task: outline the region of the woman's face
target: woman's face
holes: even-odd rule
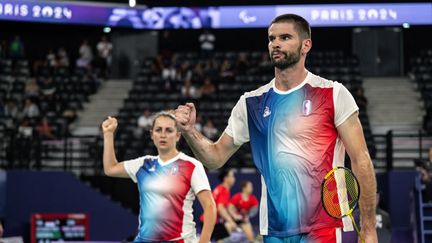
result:
[[[155,120],[153,128],[151,132],[151,137],[158,151],[167,152],[176,149],[176,145],[179,140],[181,135],[179,131],[177,130],[175,122],[173,119],[165,116],[160,116]]]
[[[252,194],[253,190],[253,184],[250,182],[248,182],[244,188],[243,191],[248,194]]]

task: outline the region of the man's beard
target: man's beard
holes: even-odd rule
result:
[[[301,46],[300,45],[296,52],[290,53],[288,53],[280,51],[277,51],[283,55],[283,57],[281,60],[275,61],[273,58],[273,51],[271,54],[271,61],[274,67],[278,68],[278,69],[282,70],[293,67],[293,66],[299,62],[301,53]]]

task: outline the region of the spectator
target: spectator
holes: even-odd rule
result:
[[[425,203],[432,202],[432,181],[429,169],[429,162],[424,160],[415,160],[415,163],[416,169],[420,174],[421,181],[422,185],[422,192],[423,200]]]
[[[137,124],[138,125],[137,136],[141,136],[143,135],[145,131],[149,131],[151,127],[153,122],[153,118],[149,109],[146,109],[141,115],[138,119]]]
[[[33,98],[37,98],[39,96],[40,92],[39,87],[37,83],[35,78],[32,78],[28,80],[25,87],[25,93],[27,97]]]
[[[46,57],[39,57],[33,61],[33,63],[32,67],[34,76],[38,77],[39,76],[49,75],[49,72],[45,72],[46,70]]]
[[[216,89],[214,84],[212,83],[210,78],[208,77],[206,77],[203,84],[200,89],[200,92],[203,97],[208,96],[210,96],[214,94]]]
[[[236,62],[236,71],[240,74],[245,74],[248,69],[250,65],[250,64],[247,58],[247,54],[245,52],[241,52],[243,53],[240,53]]]
[[[4,115],[7,117],[13,118],[13,119],[17,118],[18,114],[18,108],[15,100],[11,99],[6,102],[6,105],[4,109]]]
[[[70,63],[69,61],[69,57],[67,51],[65,50],[66,49],[62,47],[58,49],[57,56],[57,63],[59,67],[65,67],[65,68],[69,67]]]
[[[219,75],[219,65],[218,61],[212,59],[208,61],[205,71],[206,75],[212,79],[212,80],[216,79]]]
[[[379,207],[380,198],[380,194],[381,193],[377,192],[376,199],[376,226],[378,237],[378,242],[390,242],[391,238],[391,222],[390,217],[388,212]]]
[[[192,80],[200,80],[200,81],[205,79],[206,75],[204,67],[204,62],[199,61],[195,66],[193,70],[193,76]]]
[[[20,148],[19,152],[16,154],[17,162],[18,162],[17,167],[20,168],[28,167],[31,160],[31,153],[33,137],[33,128],[31,124],[29,119],[25,117],[21,122],[19,127],[18,128],[18,135],[16,141],[16,147]]]
[[[32,99],[26,97],[23,110],[23,117],[30,118],[37,118],[39,115],[39,110],[38,106],[34,103],[33,103]]]
[[[219,243],[223,242],[224,239],[229,237],[231,232],[237,229],[237,224],[228,211],[228,207],[230,199],[230,190],[235,183],[235,178],[234,171],[230,169],[222,169],[219,174],[218,178],[222,183],[215,187],[212,193],[214,199],[216,204],[217,212],[217,221],[212,235],[212,239]],[[202,222],[203,217],[202,215],[201,220]]]
[[[185,79],[184,83],[181,89],[182,94],[185,98],[189,98],[196,99],[201,97],[201,95],[199,91],[192,83],[190,79]]]
[[[79,49],[79,58],[77,61],[77,67],[88,69],[91,67],[91,63],[93,59],[93,53],[91,48],[87,40],[84,40],[81,45]]]
[[[110,71],[111,64],[112,60],[112,51],[113,47],[112,43],[108,40],[107,36],[102,36],[96,47],[98,53],[98,57],[100,61],[99,68],[101,69],[102,75],[103,77],[107,78]]]
[[[253,186],[252,182],[248,181],[243,181],[241,184],[241,192],[234,194],[230,201],[230,203],[228,207],[229,211],[232,216],[236,221],[236,223],[240,226],[249,242],[254,242],[254,234],[252,226],[249,219],[257,215],[258,211],[258,202],[257,198],[253,194]]]
[[[111,65],[111,58],[113,46],[111,42],[108,40],[107,36],[103,36],[102,35],[101,40],[97,45],[97,49],[99,57],[103,58],[105,60],[108,67]]]
[[[56,137],[53,132],[53,128],[49,122],[47,117],[45,115],[40,121],[37,127],[37,130],[41,139],[48,140],[56,139]]]
[[[46,66],[50,67],[51,71],[52,70],[56,69],[57,65],[57,58],[53,50],[54,49],[49,49],[49,50],[46,56]]]
[[[173,55],[169,61],[167,60],[163,63],[162,74],[162,79],[167,80],[174,80],[176,77],[177,56],[175,55]]]
[[[184,62],[182,62],[182,63],[179,67],[176,73],[177,74],[177,78],[175,79],[182,81],[180,80],[192,79],[192,71],[190,67],[190,63],[186,61]]]
[[[233,68],[229,60],[225,59],[221,65],[220,76],[224,78],[229,78],[234,76],[234,73]]]
[[[210,31],[206,29],[199,37],[199,41],[201,50],[204,57],[208,57],[211,55],[215,48],[215,44],[216,38]]]
[[[360,88],[357,88],[354,95],[353,95],[356,102],[359,108],[359,111],[366,111],[367,109],[368,100],[367,99],[364,94],[364,89],[362,87],[358,87]]]
[[[217,129],[214,125],[212,120],[210,119],[208,119],[202,130],[204,135],[211,140],[215,139],[218,134],[218,130]]]
[[[67,123],[66,126],[71,123],[75,120],[77,116],[76,111],[70,108],[66,108],[63,112],[62,115],[62,117],[66,119]],[[67,133],[69,129],[67,128],[66,129],[68,130],[64,132]]]
[[[29,119],[27,118],[23,118],[19,126],[18,127],[18,137],[22,138],[26,138],[30,139],[33,135],[33,128],[31,124]],[[25,150],[24,148],[23,150]]]
[[[50,96],[54,95],[56,91],[56,87],[51,77],[47,77],[49,78],[43,78],[41,83],[40,84],[40,90],[43,96],[47,97]]]
[[[11,42],[9,48],[9,54],[12,59],[17,60],[15,59],[20,59],[24,57],[24,45],[19,35],[16,35],[12,41]]]

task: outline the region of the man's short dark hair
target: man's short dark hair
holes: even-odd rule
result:
[[[221,169],[220,173],[219,171],[218,179],[222,182],[223,182],[225,177],[229,175],[229,172],[232,170],[229,168],[223,168],[225,169]]]
[[[283,14],[278,16],[272,20],[271,24],[277,23],[288,22],[294,23],[295,28],[302,39],[310,39],[311,37],[311,29],[309,24],[306,19],[298,15],[294,14]]]

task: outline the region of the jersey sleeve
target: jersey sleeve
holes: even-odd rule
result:
[[[234,144],[239,146],[249,141],[249,133],[247,117],[247,113],[245,96],[243,94],[237,103],[232,110],[231,115],[228,121],[228,124],[225,130],[226,134],[233,138]]]
[[[335,112],[334,121],[336,128],[340,125],[355,112],[357,112],[359,109],[353,97],[346,87],[339,83],[335,82],[335,85],[333,90],[334,108]]]
[[[136,173],[138,172],[138,171],[142,166],[144,162],[144,158],[146,157],[140,157],[140,158],[129,160],[123,162],[123,165],[130,178],[136,183],[137,183]]]
[[[192,174],[191,183],[192,190],[193,190],[195,195],[199,193],[199,192],[203,190],[207,190],[211,191],[211,190],[208,179],[203,166],[199,163],[197,163]]]

